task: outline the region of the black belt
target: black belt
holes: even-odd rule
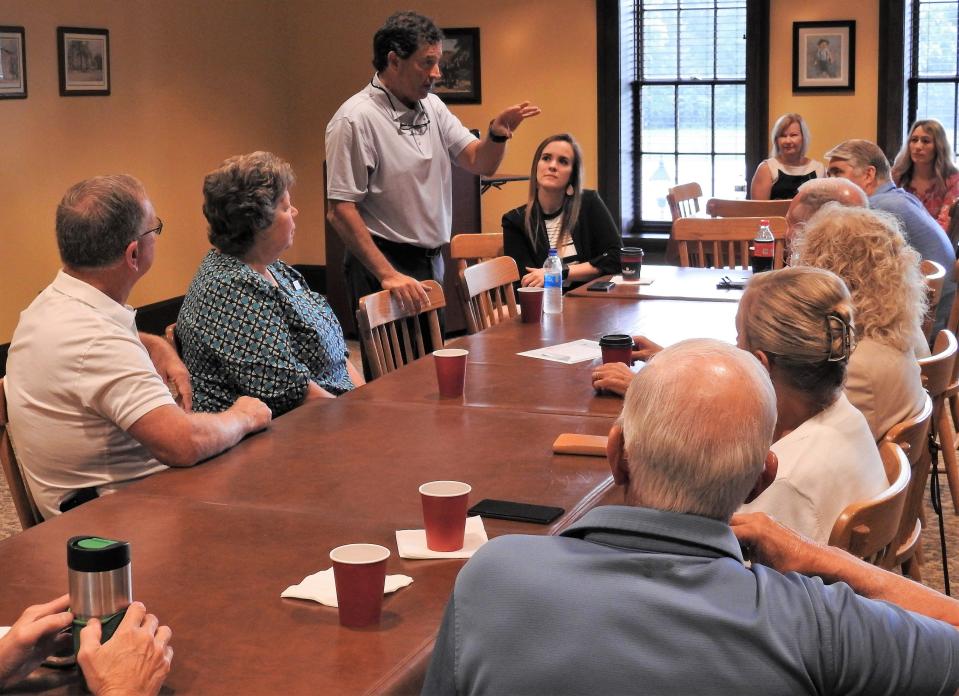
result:
[[[388,254],[392,253],[398,256],[403,255],[408,257],[415,256],[419,256],[427,258],[434,258],[440,255],[443,247],[429,248],[425,248],[410,244],[395,242],[371,234],[374,243],[378,248]]]
[[[60,513],[64,513],[83,504],[99,497],[96,487],[80,488],[74,496],[62,501],[59,506]]]

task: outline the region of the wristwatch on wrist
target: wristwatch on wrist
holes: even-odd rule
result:
[[[488,136],[491,141],[499,144],[507,142],[511,138],[511,134],[508,130],[506,135],[498,135],[493,132],[493,120],[491,120],[489,124],[488,132]]]

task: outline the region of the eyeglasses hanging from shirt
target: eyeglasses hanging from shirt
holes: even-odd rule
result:
[[[431,122],[429,115],[426,111],[421,101],[417,101],[419,108],[419,113],[425,117],[425,121],[418,123],[400,123],[398,127],[398,133],[402,134],[419,135],[424,135],[427,131]],[[397,118],[397,111],[392,101],[391,96],[387,90],[380,86],[375,84],[371,78],[370,85],[384,93],[387,97],[389,101],[394,120]]]

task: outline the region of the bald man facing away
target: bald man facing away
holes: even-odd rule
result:
[[[438,636],[423,694],[611,694],[764,693],[929,694],[954,692],[959,684],[959,603],[903,578],[862,563],[843,552],[814,545],[759,515],[736,516],[744,539],[764,558],[791,570],[815,569],[823,578],[781,572],[757,563],[747,568],[730,519],[734,509],[771,482],[777,462],[769,451],[776,419],[775,393],[766,372],[753,356],[721,342],[702,339],[682,342],[662,351],[637,375],[626,395],[623,414],[609,435],[608,456],[615,481],[625,487],[625,505],[595,508],[558,536],[501,536],[484,545],[460,572]]]

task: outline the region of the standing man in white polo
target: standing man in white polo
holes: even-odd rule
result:
[[[387,289],[405,307],[419,309],[429,301],[421,280],[443,280],[442,246],[450,240],[452,219],[451,162],[475,174],[490,175],[499,167],[509,139],[524,119],[540,114],[540,109],[526,101],[508,108],[491,120],[487,133],[477,140],[430,90],[440,74],[439,62],[442,52],[442,33],[428,17],[412,12],[398,12],[389,17],[373,38],[373,64],[376,70],[368,85],[341,106],[326,128],[326,155],[328,167],[328,219],[346,244],[345,270],[354,313],[361,296]]]

